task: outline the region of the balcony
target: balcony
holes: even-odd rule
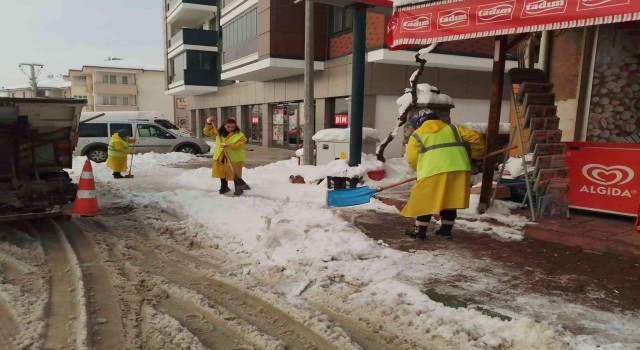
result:
[[[167,23],[171,24],[174,27],[180,27],[184,26],[189,27],[199,25],[211,17],[217,10],[218,0],[171,0],[167,7]]]
[[[218,32],[214,31],[195,29],[184,28],[171,38],[167,50],[168,58],[172,58],[186,50],[193,50],[214,52],[218,52]]]
[[[170,77],[169,89],[165,91],[165,95],[186,96],[192,96],[204,94],[217,91],[218,78],[217,71],[209,70],[183,69],[185,70],[178,71],[176,75]]]
[[[101,95],[137,95],[137,86],[134,84],[112,84],[98,83],[94,83],[94,87],[93,90],[96,94]]]

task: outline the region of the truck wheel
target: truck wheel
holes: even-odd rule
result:
[[[103,147],[96,147],[89,149],[86,154],[87,157],[92,161],[98,163],[105,162],[107,159],[107,148]]]
[[[179,152],[191,154],[195,154],[193,155],[200,153],[199,147],[195,145],[191,144],[186,144],[188,145],[183,145],[178,148],[177,151]]]

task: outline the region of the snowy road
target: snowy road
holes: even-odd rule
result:
[[[498,274],[518,272],[497,270],[491,265],[473,267],[463,256],[399,252],[372,240],[337,212],[324,206],[325,186],[289,184],[288,175],[303,175],[308,182],[345,171],[363,171],[376,165],[368,161],[362,169],[350,170],[338,163],[325,167],[299,167],[293,162],[281,162],[245,171],[245,180],[254,188],[241,197],[217,194],[218,182],[210,178],[210,168],[187,169],[174,166],[197,161],[194,157],[182,154],[160,155],[137,155],[133,180],[114,180],[102,164],[93,164],[102,214],[98,217],[0,227],[0,339],[6,348],[191,349],[558,349],[637,349],[640,345],[635,331],[640,325],[638,314],[579,309],[585,323],[575,317],[575,305],[550,304],[542,295],[523,295],[513,300],[514,306],[501,309],[512,321],[486,315],[474,308],[450,308],[430,299],[422,290],[429,280],[463,273],[467,268],[478,290],[500,282]],[[503,207],[491,215],[511,227],[481,228],[486,234],[516,238],[520,222]],[[396,210],[375,201],[356,210],[392,213]],[[388,183],[408,175],[400,164],[397,171],[388,171]],[[552,319],[540,317],[541,311],[549,307],[556,309]],[[78,179],[83,163],[78,158],[72,176]],[[485,281],[478,271],[492,272]]]

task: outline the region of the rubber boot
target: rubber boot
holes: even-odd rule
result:
[[[415,226],[413,230],[407,230],[405,231],[405,235],[420,240],[425,240],[426,238],[426,234],[428,230],[428,226]]]
[[[234,189],[235,187],[234,195],[238,196],[243,194],[244,190],[244,186],[238,182],[239,181],[234,180]]]
[[[219,191],[220,194],[224,194],[230,191],[230,189],[228,186],[228,181],[225,179],[221,179],[221,187]]]
[[[451,239],[452,237],[452,231],[453,225],[447,224],[443,224],[435,233],[436,235],[441,236],[447,239]]]

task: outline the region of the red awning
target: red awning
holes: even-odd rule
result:
[[[505,1],[467,0],[445,0],[436,2],[424,3],[403,7],[395,11],[388,25],[386,41],[389,49],[394,50],[406,47],[426,45],[433,43],[499,35],[523,33],[640,20],[640,0],[509,0]]]

